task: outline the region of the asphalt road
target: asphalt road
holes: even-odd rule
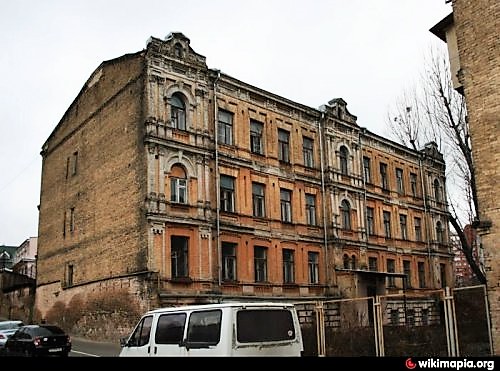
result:
[[[117,357],[121,349],[118,340],[116,343],[104,342],[100,342],[89,340],[82,338],[72,337],[72,349],[69,355],[71,357]]]

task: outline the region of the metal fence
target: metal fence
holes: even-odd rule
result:
[[[481,356],[492,355],[491,334],[486,289],[483,285],[453,289],[446,289],[422,292],[418,294],[399,294],[360,298],[296,303],[303,336],[305,356]]]

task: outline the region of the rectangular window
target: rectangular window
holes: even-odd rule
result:
[[[218,141],[220,144],[233,145],[233,114],[229,112],[222,110],[218,110]]]
[[[380,163],[380,172],[381,182],[381,186],[383,190],[387,190],[389,189],[388,185],[387,170],[387,164],[383,163]]]
[[[236,257],[236,244],[232,243],[222,242],[222,276],[223,280],[228,281],[236,281],[237,277],[236,272],[237,274],[236,265],[237,262]]]
[[[403,272],[405,275],[404,281],[405,285],[404,287],[409,288],[411,287],[411,262],[407,260],[403,260]]]
[[[383,211],[383,218],[384,228],[385,238],[392,238],[391,235],[391,213],[387,211]]]
[[[419,286],[420,288],[424,288],[426,287],[425,276],[425,263],[423,262],[418,262],[418,272]]]
[[[282,129],[278,129],[278,157],[279,161],[287,163],[291,162],[290,161],[289,143],[289,139],[290,133],[287,131]]]
[[[173,314],[165,314],[160,316],[157,323],[155,336],[155,340],[156,344],[178,344],[183,341],[184,330],[184,326],[186,318],[186,313],[175,313]]]
[[[252,183],[252,192],[253,212],[253,216],[256,217],[265,217],[265,187],[263,184],[257,183],[253,182],[255,183]]]
[[[310,167],[310,168],[314,167],[313,152],[313,141],[312,139],[307,137],[303,137],[303,148],[304,166],[306,167]]]
[[[68,264],[67,267],[67,286],[73,286],[74,269],[74,265],[72,264]]]
[[[395,326],[399,325],[399,310],[397,309],[391,309],[390,314],[390,323]]]
[[[73,153],[72,160],[72,169],[71,173],[72,175],[76,175],[77,174],[78,162],[78,151],[76,151]]]
[[[70,166],[70,157],[67,157],[66,164],[66,179],[68,179]]]
[[[172,278],[188,277],[188,238],[180,236],[171,236],[171,272]]]
[[[427,326],[429,323],[429,309],[427,308],[423,308],[421,312],[421,321],[423,326]]]
[[[287,249],[283,249],[283,281],[285,284],[289,283],[293,283],[295,282],[294,275],[294,251],[292,250]]]
[[[187,184],[186,179],[175,178],[171,178],[171,196],[170,201],[172,202],[179,203],[183,203],[183,204],[187,203]]]
[[[402,214],[400,214],[400,220],[401,238],[402,240],[406,240],[408,239],[407,222],[407,216]]]
[[[229,176],[221,175],[220,180],[220,207],[221,211],[230,212],[235,212],[234,205],[234,192],[235,188],[234,183],[234,178]]]
[[[421,218],[416,217],[415,216],[414,221],[415,237],[416,241],[421,242],[422,240],[422,233],[421,222]]]
[[[255,246],[254,249],[254,256],[255,278],[255,282],[267,282],[267,247]]]
[[[404,194],[404,184],[403,173],[403,169],[397,168],[396,171],[397,190],[398,193],[402,195]]]
[[[444,288],[447,286],[446,271],[446,266],[444,263],[440,263],[440,271],[441,283],[441,287]]]
[[[393,259],[387,259],[387,272],[390,273],[395,273],[395,260]],[[388,276],[387,281],[388,288],[389,287],[395,287],[395,277],[393,276]]]
[[[236,320],[236,338],[239,343],[254,343],[291,341],[295,339],[295,335],[292,313],[287,309],[243,309],[237,311]]]
[[[363,157],[363,163],[364,175],[364,179],[366,183],[371,183],[371,175],[370,158],[368,157]]]
[[[367,232],[369,236],[374,235],[375,233],[374,212],[374,208],[368,207],[367,210]]]
[[[414,309],[407,309],[406,311],[406,315],[405,319],[406,321],[406,325],[411,326],[413,327],[415,324],[415,313]]]
[[[251,152],[256,154],[260,154],[260,155],[264,154],[263,147],[262,136],[263,138],[263,123],[254,120],[250,120],[250,140]]]
[[[309,283],[311,284],[315,284],[319,283],[319,253],[315,252],[309,252],[308,255],[308,261],[309,279]]]
[[[307,225],[311,225],[312,226],[316,225],[316,196],[313,194],[307,194],[306,192],[305,196],[306,200],[306,221]]]
[[[412,195],[413,197],[417,197],[418,193],[417,182],[417,174],[414,173],[410,173],[410,182]]]
[[[75,228],[75,208],[73,207],[74,208],[70,208],[70,227],[69,225],[70,232],[74,232]]]
[[[220,340],[222,310],[212,310],[208,311],[196,311],[190,314],[187,333],[187,342],[195,344],[197,343],[206,346],[212,345],[213,346],[218,344]]]
[[[292,221],[292,210],[291,205],[292,193],[290,190],[282,189],[280,191],[281,219],[281,221],[287,223],[291,223]]]
[[[369,270],[372,271],[378,271],[378,265],[377,258],[375,257],[369,257],[368,266],[369,264]]]
[[[65,238],[66,234],[66,211],[64,211],[63,218],[63,238]]]

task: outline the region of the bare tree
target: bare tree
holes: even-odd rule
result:
[[[464,225],[472,223],[478,212],[477,192],[475,178],[475,168],[473,162],[470,136],[464,97],[453,89],[446,53],[432,49],[424,64],[425,68],[419,84],[403,94],[393,110],[389,112],[389,126],[391,133],[399,142],[416,150],[423,147],[425,143],[432,141],[437,143],[446,160],[447,170],[448,193],[454,188],[454,197],[448,196],[449,207],[448,212],[448,218],[456,233],[460,242],[460,247],[477,279],[482,283],[486,283],[486,277],[474,255],[472,247],[468,241],[464,232]]]

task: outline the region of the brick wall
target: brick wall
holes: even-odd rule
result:
[[[103,69],[100,80],[78,98],[60,123],[61,130],[48,140],[44,156],[41,193],[39,243],[38,252],[38,285],[60,280],[65,281],[65,266],[73,264],[73,283],[145,269],[145,258],[140,249],[144,236],[140,230],[143,216],[140,214],[144,180],[143,159],[139,154],[141,148],[138,122],[141,116],[140,93],[142,89],[140,64],[134,59],[131,65],[124,62]],[[133,76],[121,86],[116,86],[115,79],[123,75]],[[76,151],[77,167],[75,175],[72,168]],[[66,132],[72,132],[71,136],[63,137]]]
[[[140,271],[146,270],[146,236],[144,215],[141,211],[145,196],[145,162],[143,152],[141,121],[142,117],[141,95],[143,87],[142,76],[142,56],[135,55],[104,63],[92,76],[43,147],[43,164],[39,224],[38,257],[38,272],[37,283],[40,287],[36,308],[43,313],[55,303],[55,295],[64,287]],[[46,287],[50,287],[50,294],[45,296]]]
[[[499,137],[500,127],[500,44],[498,35],[500,14],[500,3],[496,0],[479,0],[475,1],[455,0],[453,4],[454,20],[456,27],[458,45],[462,70],[461,77],[467,102],[478,191],[480,221],[491,222],[491,227],[479,229],[485,253],[485,262],[488,285],[493,339],[495,354],[500,354],[500,252],[498,245],[500,234],[500,211],[497,192],[500,179],[498,170],[500,166],[500,141]]]
[[[48,323],[58,324],[72,335],[80,336],[91,339],[114,341],[119,342],[120,337],[128,335],[142,314],[149,309],[150,293],[147,287],[148,283],[141,276],[110,279],[74,287],[70,289],[61,291],[58,283],[41,286],[37,288],[36,296],[38,307],[34,315],[34,323],[39,322],[43,319]]]

